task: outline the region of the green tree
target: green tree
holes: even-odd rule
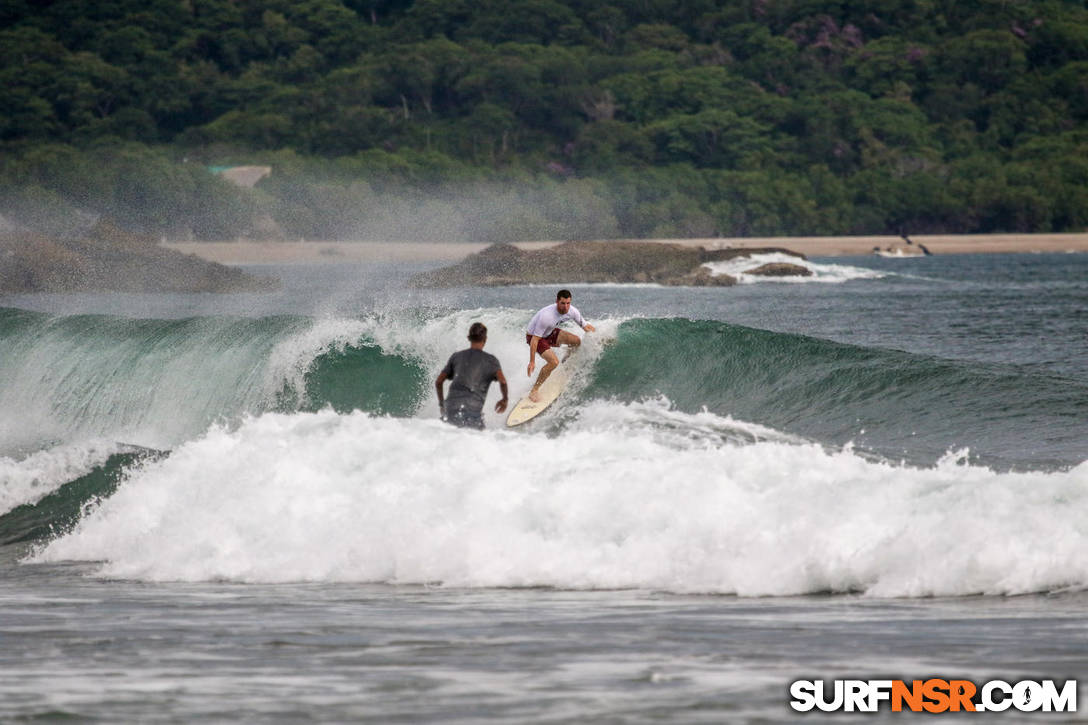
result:
[[[999,30],[978,30],[961,37],[950,38],[939,47],[937,61],[945,74],[960,84],[974,84],[987,93],[992,93],[1006,86],[1027,69],[1026,44],[1010,32]]]
[[[756,168],[774,156],[768,128],[748,118],[743,118],[728,110],[705,110],[695,114],[674,116],[647,126],[646,133],[653,141],[657,150],[657,159],[663,162],[689,162],[696,166],[719,168]]]

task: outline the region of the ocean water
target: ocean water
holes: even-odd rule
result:
[[[0,298],[0,720],[218,721],[774,722],[790,720],[788,684],[798,678],[1072,679],[1088,668],[1088,254],[813,259],[811,278],[772,281],[744,276],[731,288],[669,288],[650,285],[570,285],[581,312],[599,328],[586,336],[571,386],[553,409],[522,429],[506,430],[489,397],[486,432],[456,430],[439,421],[432,380],[475,320],[485,322],[516,399],[529,389],[523,326],[536,309],[554,300],[553,286],[415,290],[406,281],[431,265],[376,264],[252,267],[283,278],[284,289],[269,295],[34,295]]]

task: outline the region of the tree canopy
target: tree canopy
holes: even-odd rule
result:
[[[276,231],[290,237],[503,239],[557,237],[1072,231],[1088,226],[1088,8],[1071,0],[882,0],[851,4],[835,0],[388,0],[5,0],[0,8],[0,213],[42,220],[84,212],[106,213],[137,230],[210,239]],[[235,188],[208,172],[209,165],[270,164],[275,172],[252,189]]]

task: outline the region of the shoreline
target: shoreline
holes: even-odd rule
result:
[[[235,241],[231,242],[162,242],[162,247],[228,265],[291,264],[334,264],[344,262],[456,262],[487,247],[491,243],[455,242],[401,242],[333,241],[273,242]],[[713,249],[777,246],[787,248],[810,257],[863,256],[872,255],[874,247],[912,249],[897,235],[848,237],[776,237],[612,240],[641,243],[669,243]],[[1088,233],[1061,234],[921,235],[910,237],[917,244],[922,244],[934,255],[964,254],[1088,252]],[[563,243],[557,240],[517,242],[512,243],[523,250],[541,249]]]

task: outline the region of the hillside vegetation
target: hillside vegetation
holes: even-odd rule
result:
[[[6,0],[0,8],[0,211],[8,221],[59,234],[89,215],[104,214],[141,233],[207,239],[265,235],[298,238],[530,239],[1083,230],[1088,224],[1088,16],[1083,2],[1004,0],[877,0],[861,3],[820,0],[415,0]],[[237,188],[208,171],[209,165],[270,164],[274,172],[252,189]]]

